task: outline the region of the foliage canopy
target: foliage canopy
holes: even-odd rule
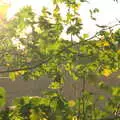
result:
[[[52,80],[48,87],[52,90],[44,94],[44,97],[23,97],[14,101],[14,107],[1,111],[0,119],[3,120],[92,120],[109,119],[108,117],[119,120],[119,110],[120,90],[119,86],[117,87],[110,87],[105,85],[104,82],[99,82],[98,85],[101,89],[107,90],[111,95],[112,97],[106,100],[105,96],[99,96],[97,99],[94,94],[86,90],[85,86],[86,82],[92,75],[97,76],[102,76],[107,77],[120,69],[120,29],[114,32],[112,28],[120,24],[112,26],[97,26],[102,29],[93,36],[89,38],[89,34],[80,34],[83,28],[82,19],[79,13],[80,5],[86,1],[68,0],[54,0],[53,2],[54,4],[53,11],[49,11],[46,7],[43,8],[40,16],[38,16],[33,12],[31,7],[27,6],[20,10],[14,17],[14,18],[8,21],[4,24],[0,26],[1,31],[0,36],[1,41],[0,50],[1,60],[0,58],[1,69],[0,71],[1,75],[9,75],[10,79],[13,80],[20,78],[27,80],[31,79],[33,80],[38,79],[42,76],[47,76]],[[75,100],[68,100],[61,94],[61,90],[63,86],[66,79],[66,74],[74,80],[78,81],[83,80],[83,86],[80,97]],[[97,101],[107,101],[105,105],[104,110],[100,109],[96,104]],[[0,100],[0,105],[4,105],[4,95],[5,93],[3,89],[0,89],[0,94],[2,102]],[[66,9],[64,15],[61,14],[61,4],[64,4]],[[96,9],[93,11],[91,11],[91,15],[99,11]],[[68,35],[68,40],[64,37]],[[65,36],[62,35],[65,32]],[[90,17],[95,20],[92,16]]]

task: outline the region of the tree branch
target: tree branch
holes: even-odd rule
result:
[[[18,68],[5,70],[0,70],[0,74],[5,73],[14,72],[27,70],[31,70],[41,66],[46,63],[48,62],[53,58],[52,56],[57,57],[58,55],[67,49],[73,46],[83,43],[85,41],[88,41],[95,38],[98,34],[99,33],[104,30],[106,30],[117,26],[120,25],[120,24],[116,24],[110,27],[109,25],[107,28],[104,28],[97,32],[91,37],[86,39],[83,41],[83,39],[82,38],[78,36],[79,38],[80,40],[81,38],[81,41],[73,43],[72,43],[66,47],[65,47],[57,53],[55,54],[54,54],[46,59],[47,60],[42,61],[35,65],[22,68]]]

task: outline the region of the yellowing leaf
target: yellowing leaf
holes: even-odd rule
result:
[[[103,44],[103,46],[107,46],[106,47],[111,45],[106,41],[104,41]]]
[[[9,67],[11,65],[7,63],[6,66]]]
[[[106,78],[107,77],[113,72],[109,69],[105,69],[103,70],[103,74]]]
[[[68,100],[68,106],[70,107],[74,107],[76,103],[75,102],[74,100],[70,100],[69,102]]]
[[[120,50],[118,50],[117,53],[120,54]]]
[[[99,47],[105,46],[104,47],[110,46],[109,42],[105,41],[100,41],[95,44]]]
[[[78,116],[73,116],[72,120],[78,120],[77,117]]]
[[[18,71],[14,72],[14,73],[16,77],[24,74],[26,72],[24,71]]]

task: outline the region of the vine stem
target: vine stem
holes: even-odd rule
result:
[[[79,102],[78,115],[78,120],[81,120],[81,115],[80,117],[81,111],[81,110],[80,103],[81,105],[80,101],[82,100],[82,112],[83,117],[82,115],[82,120],[86,120],[86,115],[85,110],[86,112],[85,107],[85,97],[86,83],[86,79],[87,75],[86,72],[82,80],[82,88],[81,95],[82,99],[79,97]]]
[[[82,98],[83,110],[83,120],[87,119],[86,118],[85,107],[85,94],[84,96],[86,85],[86,73],[83,79],[83,83],[82,94]]]

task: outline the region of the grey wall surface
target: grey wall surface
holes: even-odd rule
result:
[[[0,87],[4,87],[6,89],[7,93],[7,103],[6,105],[10,104],[14,98],[15,99],[16,97],[27,96],[39,96],[41,95],[41,91],[46,90],[48,87],[49,83],[49,79],[45,77],[40,78],[42,79],[32,81],[32,80],[27,81],[21,80],[11,81],[8,79],[4,78],[0,78]],[[67,97],[65,98],[72,99],[73,99],[80,96],[82,89],[82,80],[76,81],[71,80],[71,78],[68,78],[65,82],[65,84],[62,91],[63,91],[62,93]],[[116,73],[114,74],[110,77],[107,78],[103,77],[99,78],[101,79],[96,80],[96,84],[99,81],[105,81],[106,84],[111,85],[120,86],[120,79],[115,78],[117,77],[115,76],[119,74],[120,73]],[[88,80],[90,81],[89,83],[87,80],[85,88],[90,91],[95,93],[97,95],[101,94],[105,94],[106,96],[109,95],[102,90],[98,89],[97,89],[95,84],[91,85],[91,81],[93,81],[92,79]]]

